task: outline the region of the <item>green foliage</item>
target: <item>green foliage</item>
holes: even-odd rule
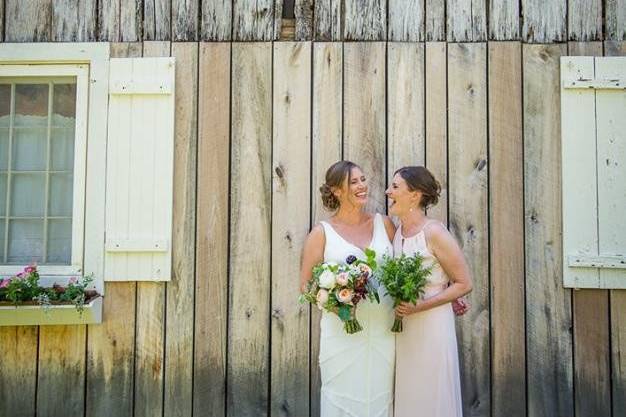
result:
[[[40,295],[43,290],[38,284],[39,276],[36,270],[33,268],[28,270],[29,272],[24,271],[16,276],[3,281],[5,285],[0,291],[0,300],[6,300],[10,301],[16,305],[25,301],[31,301]]]
[[[394,299],[394,307],[403,302],[416,303],[418,298],[422,296],[426,285],[428,281],[427,279],[431,272],[431,268],[423,266],[423,257],[418,254],[409,257],[404,254],[397,258],[385,256],[383,264],[380,268],[378,275],[380,283],[385,286],[388,295]]]

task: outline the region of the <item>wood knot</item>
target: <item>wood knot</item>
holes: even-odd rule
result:
[[[486,166],[487,165],[487,161],[484,159],[480,159],[475,163],[475,167],[478,171],[482,171]]]
[[[532,223],[537,224],[538,222],[538,217],[537,213],[533,210],[530,214],[529,218]]]
[[[475,91],[473,85],[473,84],[469,83],[471,84],[468,84],[466,91],[472,96],[474,95]]]
[[[281,165],[277,165],[275,168],[275,172],[278,178],[282,180],[284,177],[284,170],[282,166]]]
[[[278,308],[274,308],[271,314],[273,318],[277,319],[281,319],[283,316],[283,315],[282,311]]]
[[[246,309],[245,312],[246,318],[249,319],[250,319],[253,314],[253,311],[250,309]]]

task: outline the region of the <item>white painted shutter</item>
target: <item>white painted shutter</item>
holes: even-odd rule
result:
[[[565,286],[577,288],[626,288],[626,80],[626,57],[562,57],[561,65],[562,164],[563,240],[563,269]]]
[[[171,256],[173,192],[174,114],[174,58],[115,58],[110,60],[109,104],[108,124],[106,202],[105,281],[155,280],[162,281],[171,279]]]

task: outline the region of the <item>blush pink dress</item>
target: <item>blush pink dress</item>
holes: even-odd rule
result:
[[[396,335],[396,357],[394,417],[462,417],[462,407],[458,352],[454,316],[451,304],[449,303],[426,311],[413,314],[403,319],[403,332]],[[397,258],[403,253],[409,256],[419,252],[423,257],[426,265],[432,265],[432,270],[426,289],[424,298],[431,297],[441,292],[448,286],[449,280],[436,258],[428,249],[423,229],[414,236],[404,237],[399,226],[393,241],[394,254]],[[424,227],[428,227],[434,221],[429,221]]]

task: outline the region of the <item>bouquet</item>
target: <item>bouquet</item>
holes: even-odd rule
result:
[[[345,331],[350,335],[363,330],[355,315],[357,303],[366,298],[372,301],[380,302],[374,280],[370,279],[376,269],[375,252],[370,249],[365,249],[366,261],[360,260],[353,255],[347,256],[345,264],[340,265],[334,262],[327,262],[316,265],[313,269],[313,278],[309,281],[306,292],[300,296],[300,302],[316,304],[320,310],[336,313],[344,324]]]
[[[387,294],[394,300],[394,308],[403,302],[416,303],[418,298],[424,294],[424,290],[427,283],[427,278],[431,272],[431,268],[423,266],[423,259],[421,255],[417,254],[409,257],[403,254],[396,258],[385,256],[384,263],[381,267],[379,273],[378,278],[381,284],[385,286]],[[397,333],[403,331],[402,321],[402,317],[396,316],[391,331]]]

